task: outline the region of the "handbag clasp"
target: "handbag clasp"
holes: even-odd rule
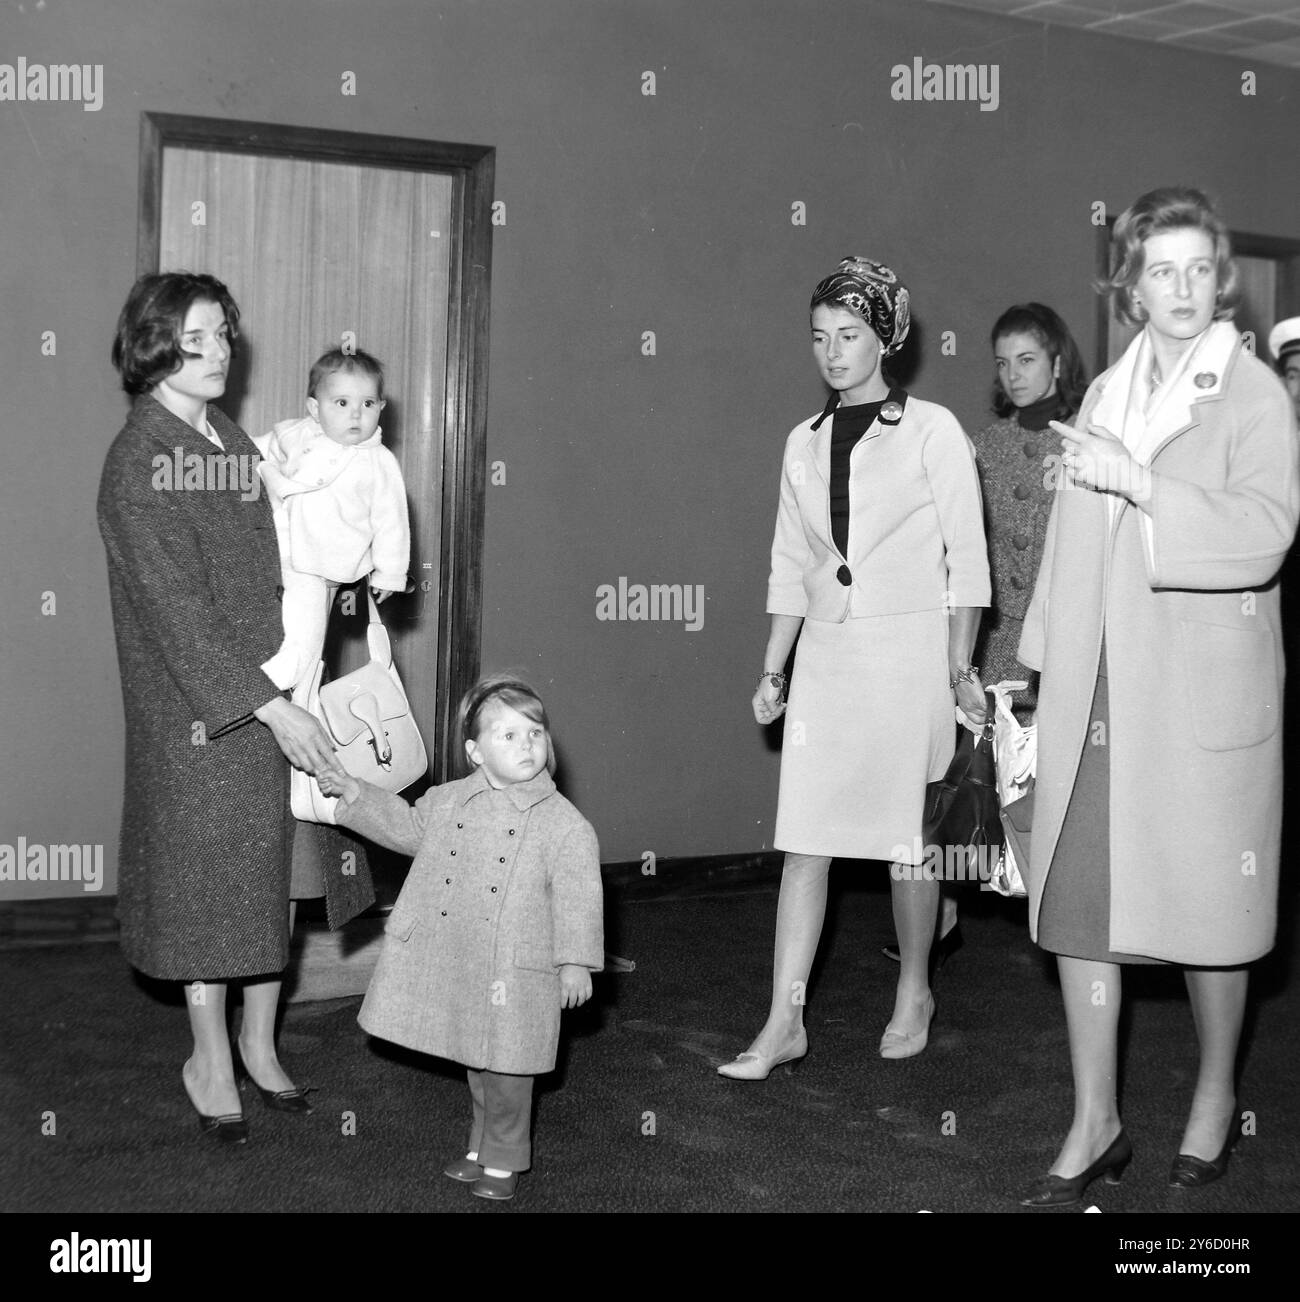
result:
[[[391,767],[392,759],[392,750],[381,718],[377,699],[373,693],[363,692],[352,698],[348,703],[349,712],[364,724],[370,733],[368,743],[374,751],[376,760],[380,767],[387,769]]]

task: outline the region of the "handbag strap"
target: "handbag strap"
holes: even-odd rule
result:
[[[369,621],[367,627],[367,643],[371,659],[377,661],[386,668],[391,667],[393,660],[390,637],[380,615],[378,606],[371,592],[369,584],[365,583],[365,587],[369,609]]]
[[[962,725],[963,738],[974,736],[969,750],[965,755],[965,764],[957,774],[950,770],[946,777],[958,783],[965,779],[975,759],[978,747],[983,744],[991,747],[994,733],[994,717],[991,698],[993,694],[990,690],[986,690],[986,701],[989,701],[989,708],[986,712],[986,720],[979,734],[973,735],[969,729]],[[957,749],[960,751],[961,742]]]

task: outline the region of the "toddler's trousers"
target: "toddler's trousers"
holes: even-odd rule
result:
[[[526,1170],[531,1164],[531,1111],[534,1077],[466,1069],[473,1105],[473,1118],[468,1151],[478,1153],[477,1161],[485,1167],[515,1172]]]

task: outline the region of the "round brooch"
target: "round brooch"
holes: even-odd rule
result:
[[[1196,387],[1203,389],[1209,389],[1214,387],[1218,382],[1218,376],[1211,372],[1202,372],[1196,374],[1193,381]]]
[[[881,407],[879,415],[880,421],[885,424],[896,425],[901,420],[903,413],[903,408],[898,402],[888,401]]]

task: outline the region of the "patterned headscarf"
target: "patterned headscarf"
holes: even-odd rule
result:
[[[841,260],[837,270],[818,284],[812,296],[810,311],[821,305],[841,306],[862,317],[881,341],[886,358],[895,354],[905,342],[910,326],[910,296],[889,266],[858,256],[850,256]]]

